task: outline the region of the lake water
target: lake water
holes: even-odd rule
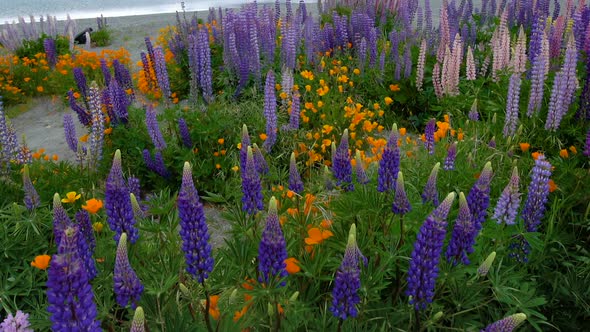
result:
[[[23,16],[29,22],[29,15],[34,15],[37,21],[41,15],[47,15],[56,16],[58,20],[64,20],[68,12],[73,19],[94,18],[99,16],[112,17],[161,13],[172,13],[182,10],[182,1],[174,0],[0,0],[0,24],[16,21],[19,15]],[[184,3],[186,11],[199,11],[206,10],[210,7],[231,7],[250,2],[250,0],[185,0]],[[430,0],[433,13],[433,16],[438,16],[441,0]],[[479,7],[482,0],[474,0],[474,6]],[[307,0],[307,4],[316,3],[316,1]],[[274,2],[273,0],[259,1],[260,2]],[[299,0],[291,0],[295,5]],[[559,0],[563,5],[566,0]],[[423,0],[419,2],[423,4]]]

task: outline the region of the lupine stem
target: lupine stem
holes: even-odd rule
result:
[[[204,289],[204,293],[206,298],[204,313],[205,322],[207,327],[208,332],[213,332],[213,331],[210,320],[209,314],[210,304],[210,300],[208,292],[205,286],[204,282],[203,281],[202,285]]]

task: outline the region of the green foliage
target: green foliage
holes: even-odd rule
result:
[[[98,47],[103,47],[111,45],[112,41],[111,32],[111,30],[107,28],[103,28],[92,32],[90,34],[92,44]]]
[[[26,57],[30,59],[34,58],[36,54],[41,53],[45,53],[44,44],[43,44],[45,39],[50,37],[44,34],[36,40],[22,40],[22,46],[14,51],[15,55],[22,59]],[[69,54],[69,43],[68,39],[64,36],[59,36],[55,39],[55,43],[57,51],[57,55]]]

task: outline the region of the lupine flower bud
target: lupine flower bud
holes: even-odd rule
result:
[[[454,170],[455,166],[455,162],[457,150],[457,143],[456,141],[451,144],[447,151],[447,156],[445,159],[443,169],[446,170]]]
[[[408,285],[406,294],[411,297],[410,304],[414,305],[416,310],[421,310],[426,308],[427,304],[431,303],[434,295],[435,283],[439,270],[438,265],[446,233],[446,228],[447,224],[446,219],[455,197],[455,193],[450,193],[432,213],[427,218],[421,227],[418,234],[411,257],[408,273]]]
[[[342,136],[341,141],[336,151],[334,158],[333,170],[336,180],[336,184],[342,188],[346,191],[354,190],[354,186],[352,183],[352,167],[350,161],[349,154],[348,133],[348,129],[345,129]]]
[[[135,219],[133,214],[133,210],[130,198],[130,192],[126,182],[123,177],[123,173],[121,163],[121,155],[120,150],[116,150],[111,170],[106,182],[105,189],[105,208],[107,216],[107,221],[110,227],[115,232],[114,239],[117,243],[122,232],[129,234],[129,239],[131,243],[135,243],[139,236],[138,231],[135,225]]]
[[[122,307],[126,307],[131,301],[131,307],[136,308],[143,290],[143,285],[129,263],[127,249],[127,237],[126,233],[122,233],[119,239],[116,256],[113,280],[114,280],[114,290],[117,303]]]
[[[400,159],[400,153],[398,145],[398,133],[397,124],[394,124],[386,146],[383,151],[381,160],[379,161],[378,176],[378,183],[377,190],[380,192],[384,192],[392,190],[395,188],[396,178],[399,171]]]
[[[461,263],[467,265],[470,263],[467,254],[473,252],[473,243],[471,243],[471,235],[474,231],[474,227],[471,220],[472,216],[463,192],[461,192],[459,196],[459,212],[453,230],[452,236],[447,248],[446,256],[449,262],[453,262],[454,265]]]
[[[496,220],[499,225],[504,222],[508,225],[514,225],[521,199],[519,191],[519,177],[516,165],[513,170],[512,175],[509,182],[503,191],[499,199],[496,207],[492,219]]]
[[[329,191],[334,189],[335,188],[335,184],[333,180],[332,174],[328,166],[326,165],[324,165],[324,169],[323,176],[325,189]]]
[[[349,233],[345,254],[339,269],[336,273],[332,295],[332,305],[330,309],[334,316],[344,320],[350,317],[356,317],[358,313],[356,306],[360,302],[360,298],[358,294],[361,285],[360,280],[360,259],[366,264],[366,259],[362,254],[356,242],[356,226],[352,223]]]
[[[30,178],[29,173],[29,169],[27,164],[25,163],[23,173],[23,180],[24,198],[24,202],[27,209],[31,211],[40,205],[41,200]]]
[[[254,164],[254,158],[252,148],[248,146],[247,151],[247,160],[245,169],[243,169],[242,184],[242,190],[243,194],[242,199],[242,209],[249,214],[252,215],[263,209],[263,200],[262,189],[260,179]]]
[[[145,319],[144,312],[141,306],[138,306],[135,310],[135,311],[130,332],[145,332]]]
[[[430,119],[425,128],[425,136],[426,140],[424,143],[425,148],[428,150],[429,154],[434,154],[435,149],[434,145],[435,141],[434,139],[434,135],[436,128],[436,121],[433,117],[432,119]]]
[[[438,198],[437,183],[437,178],[438,172],[440,168],[440,162],[437,162],[433,168],[428,179],[427,183],[421,196],[423,203],[432,202],[434,206],[438,206],[439,202]]]
[[[401,171],[399,171],[396,181],[395,194],[392,209],[393,213],[403,215],[411,211],[411,205],[407,197],[405,190],[403,175]]]
[[[356,150],[355,157],[355,167],[357,182],[364,185],[368,183],[369,179],[363,166],[360,150]]]
[[[188,162],[185,162],[183,170],[182,182],[178,198],[178,213],[180,221],[180,235],[183,241],[182,248],[185,254],[185,259],[187,266],[187,272],[196,277],[198,282],[202,283],[208,278],[208,274],[212,271],[214,262],[211,253],[211,247],[209,243],[209,234],[202,203],[200,201],[198,192],[195,188],[192,176],[192,168]]]
[[[527,319],[526,315],[522,313],[518,313],[507,317],[503,319],[489,325],[480,332],[511,332],[523,322]]]
[[[477,99],[477,97],[472,104],[470,111],[468,115],[469,120],[474,122],[479,121],[479,116],[477,104],[478,100]]]
[[[480,276],[486,276],[488,273],[494,261],[496,256],[496,252],[494,251],[495,252],[490,253],[483,263],[478,267],[477,274]]]
[[[476,68],[473,53],[471,46],[468,46],[466,58],[466,79],[471,81],[476,79]]]
[[[269,209],[265,225],[259,247],[259,254],[258,258],[259,262],[258,269],[260,273],[259,281],[267,284],[288,275],[286,268],[285,259],[287,259],[287,253],[286,244],[279,220],[277,209],[277,202],[273,195],[270,200],[269,205]],[[284,281],[281,285],[284,286]]]
[[[546,159],[544,155],[539,155],[535,162],[535,165],[531,173],[531,181],[528,188],[528,194],[522,214],[525,226],[526,232],[536,232],[544,215],[549,194],[549,179],[551,175],[551,164]]]
[[[244,173],[243,170],[245,170],[246,166],[247,156],[247,150],[250,145],[251,147],[251,143],[250,138],[246,124],[243,124],[242,131],[241,145],[240,152],[240,170],[242,170],[242,177]]]
[[[145,213],[141,207],[134,193],[130,193],[130,198],[132,205],[134,216],[136,219],[140,219],[145,217]]]

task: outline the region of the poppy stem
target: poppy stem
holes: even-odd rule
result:
[[[343,321],[342,319],[339,319],[337,328],[337,332],[341,332],[342,331],[342,327]]]

